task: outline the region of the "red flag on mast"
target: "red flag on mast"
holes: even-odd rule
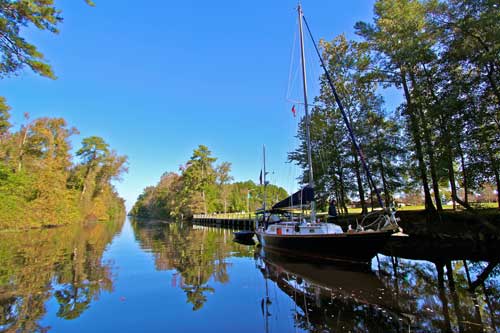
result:
[[[296,115],[296,112],[295,105],[293,105],[291,110],[294,117],[295,119]]]

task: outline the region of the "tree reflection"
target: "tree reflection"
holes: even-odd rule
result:
[[[208,295],[215,292],[214,282],[225,284],[229,282],[228,270],[231,264],[227,261],[228,257],[242,256],[251,257],[254,249],[233,242],[231,232],[225,229],[194,226],[188,223],[160,223],[162,222],[132,220],[134,231],[143,248],[151,250],[155,257],[155,262],[157,270],[176,270],[178,274],[174,274],[172,285],[180,287],[186,294],[187,302],[191,304],[193,311],[201,309],[208,299]]]
[[[497,263],[457,261],[428,262],[381,256],[377,260],[377,274],[322,264],[318,265],[284,257],[273,252],[260,250],[256,258],[257,265],[266,280],[266,291],[268,282],[272,283],[289,297],[295,303],[294,318],[296,326],[306,331],[315,332],[343,331],[362,332],[400,332],[404,331],[429,332],[496,332],[498,327],[496,320],[499,314],[499,290],[498,274],[500,270]],[[272,311],[273,299],[271,295],[266,312],[272,314],[279,311]],[[266,322],[271,319],[265,316]]]
[[[283,307],[283,296],[292,302],[293,323],[298,330],[317,332],[342,331],[363,332],[496,332],[499,326],[498,317],[500,310],[500,289],[498,276],[500,269],[496,262],[452,260],[436,255],[418,260],[393,256],[379,255],[374,261],[375,270],[362,271],[287,258],[267,251],[257,253],[256,262],[267,287],[262,292],[259,306],[265,322],[283,322],[288,320],[289,313]],[[155,265],[158,270],[173,270],[170,283],[184,292],[189,303],[194,311],[201,309],[210,299],[210,295],[217,291],[217,283],[228,283],[230,278],[229,272],[232,262],[227,258],[236,256],[251,257],[255,248],[233,243],[231,231],[216,228],[198,227],[183,223],[161,223],[132,221],[135,234],[142,247],[151,251],[155,258]]]
[[[402,312],[416,314],[412,324],[417,329],[423,328],[427,331],[464,332],[492,332],[497,331],[497,325],[495,319],[498,315],[498,298],[489,297],[488,293],[499,292],[497,267],[496,263],[442,260],[433,262],[400,259],[397,267],[394,267],[392,257],[383,257],[380,261],[379,275],[385,285],[397,286],[399,292],[395,301]],[[482,288],[484,282],[485,288]]]
[[[102,256],[106,247],[123,225],[123,221],[87,224],[40,230],[34,230],[21,233],[0,233],[0,331],[17,332],[46,332],[49,327],[41,327],[37,322],[46,314],[45,303],[53,296],[59,304],[57,316],[67,319],[74,319],[87,309],[92,301],[97,299],[103,290],[112,290],[112,277],[109,263],[102,263]]]
[[[393,307],[391,294],[373,272],[329,265],[317,265],[304,262],[299,262],[272,252],[261,250],[257,256],[257,264],[266,279],[275,283],[277,287],[291,298],[297,307],[294,312],[295,325],[304,330],[312,332],[348,331],[363,332],[385,332],[402,330],[408,320],[404,314],[399,313]]]

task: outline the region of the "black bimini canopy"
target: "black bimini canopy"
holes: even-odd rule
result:
[[[314,189],[308,185],[303,188],[297,192],[293,194],[287,198],[275,204],[272,208],[273,209],[287,208],[300,206],[308,204],[314,200]]]

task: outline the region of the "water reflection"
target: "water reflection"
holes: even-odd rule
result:
[[[484,257],[479,251],[470,256],[441,252],[427,244],[416,242],[394,246],[375,258],[371,267],[363,270],[303,261],[266,251],[257,246],[234,243],[231,230],[198,226],[187,223],[172,223],[132,220],[106,251],[108,244],[122,227],[121,223],[98,223],[85,226],[0,234],[0,332],[44,332],[53,327],[54,331],[153,331],[165,329],[176,332],[231,332],[236,331],[257,332],[493,332],[499,331],[500,297],[500,268],[494,256]],[[102,261],[104,257],[117,262]]]
[[[431,331],[486,332],[497,331],[496,319],[499,313],[499,304],[497,300],[492,298],[492,294],[498,294],[498,276],[499,270],[495,262],[472,262],[464,261],[418,262],[390,257],[386,257],[380,260],[380,275],[386,285],[391,285],[401,309],[406,312],[414,313],[419,326]]]
[[[498,299],[499,294],[498,275],[500,271],[496,263],[473,263],[464,261],[448,262],[439,264],[380,256],[377,260],[378,269],[375,273],[349,270],[344,267],[324,266],[297,261],[262,249],[256,254],[257,266],[268,283],[273,283],[294,301],[297,307],[293,312],[296,326],[312,332],[341,331],[396,332],[406,331],[429,332],[497,332],[497,320],[500,309]],[[263,312],[271,316],[273,300],[267,296],[262,300]]]
[[[174,285],[178,284],[184,290],[187,300],[195,311],[201,309],[212,293],[217,293],[212,283],[230,284],[231,277],[228,271],[232,257],[239,256],[245,257],[254,256],[256,266],[265,282],[260,305],[260,309],[264,322],[288,319],[289,313],[275,304],[282,304],[284,296],[293,302],[294,329],[315,332],[334,330],[343,331],[365,331],[376,332],[425,331],[490,332],[497,331],[496,319],[500,312],[498,276],[500,272],[496,262],[455,260],[436,251],[428,252],[412,243],[413,251],[407,246],[404,253],[416,256],[421,260],[415,260],[380,254],[373,262],[373,270],[362,271],[352,268],[310,263],[288,257],[253,246],[233,242],[231,231],[225,229],[177,224],[134,223],[135,232],[143,248],[154,253],[157,270],[176,270]],[[265,292],[273,288],[280,290],[281,294]]]
[[[110,263],[103,263],[101,259],[106,246],[121,227],[124,222],[108,222],[41,230],[34,230],[23,232],[0,233],[0,331],[19,332],[44,332],[50,328],[41,326],[37,323],[46,313],[45,303],[53,296],[58,304],[57,316],[66,319],[74,319],[86,310],[91,302],[98,299],[103,290],[111,291],[113,287]]]
[[[346,331],[380,332],[400,331],[408,325],[409,319],[395,306],[391,292],[373,272],[367,271],[351,270],[355,268],[318,265],[283,257],[278,254],[261,249],[256,256],[257,264],[264,277],[275,284],[287,295],[293,300],[297,307],[294,311],[295,326],[311,332]],[[267,295],[264,303],[268,316],[272,316],[269,309],[273,303]]]
[[[232,242],[232,233],[226,229],[195,226],[188,223],[166,223],[150,221],[131,220],[135,234],[140,243],[142,248],[153,253],[157,270],[176,270],[172,277],[172,286],[181,288],[186,294],[187,302],[191,303],[193,311],[201,309],[207,300],[209,294],[214,293],[215,289],[211,286],[209,282],[229,283],[228,269],[231,264],[226,260],[230,257],[249,257],[253,255],[253,248]]]

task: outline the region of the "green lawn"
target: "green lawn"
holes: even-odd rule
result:
[[[253,212],[249,213],[230,213],[208,214],[207,217],[223,219],[243,219],[254,218],[255,214]],[[406,206],[398,208],[397,211],[421,211],[425,209],[424,205],[417,205],[415,206]],[[474,208],[489,209],[498,207],[497,203],[484,203],[480,204],[473,203],[471,204]],[[349,214],[356,215],[361,214],[361,208],[348,208]],[[453,205],[443,205],[443,210],[453,210]],[[328,212],[318,212],[317,215],[322,216],[326,215]],[[462,207],[457,204],[457,211],[463,210]]]

